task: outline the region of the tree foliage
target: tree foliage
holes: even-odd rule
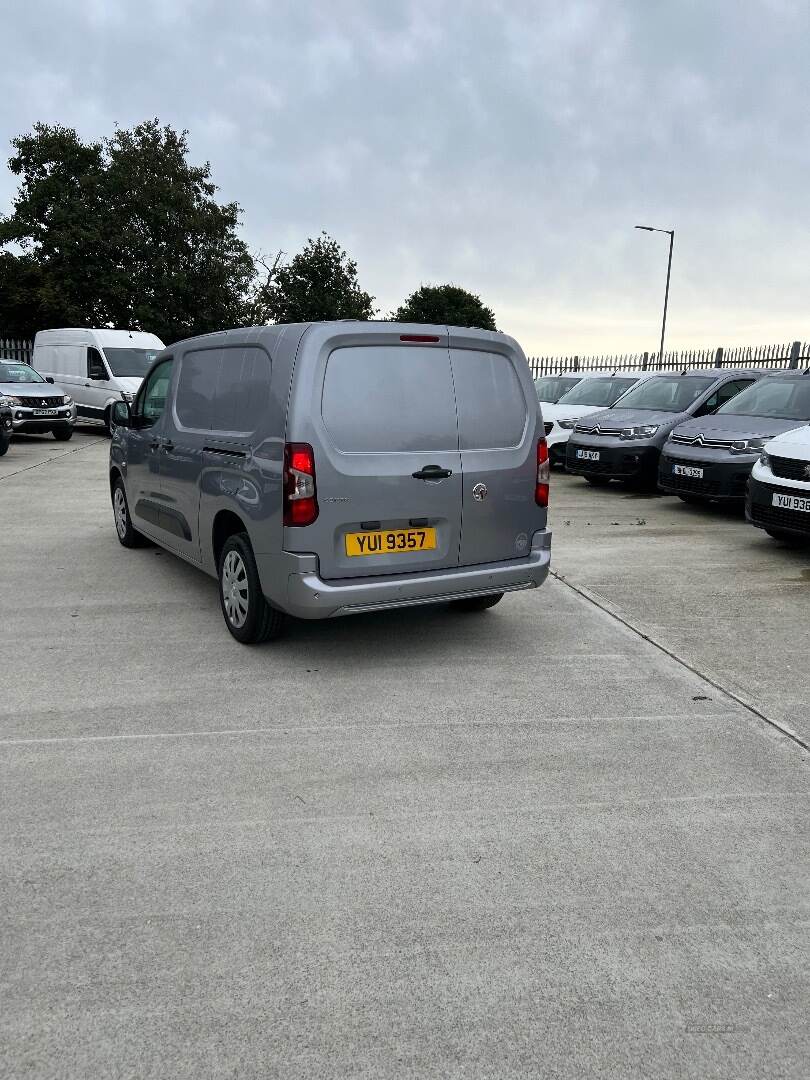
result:
[[[484,305],[478,296],[458,286],[448,284],[438,286],[424,285],[408,297],[403,304],[392,314],[392,318],[397,321],[472,327],[490,330],[497,330],[493,311]]]
[[[256,271],[252,257],[237,233],[241,208],[235,203],[217,204],[209,163],[199,166],[188,163],[187,135],[151,119],[129,130],[117,129],[111,138],[85,144],[73,129],[42,124],[12,141],[11,171],[22,179],[10,214],[0,221],[0,285],[0,324],[5,332],[29,335],[42,328],[67,325],[112,326],[153,331],[168,342],[193,334],[244,323],[248,317],[247,297]]]
[[[254,312],[254,321],[279,323],[347,319],[369,320],[375,313],[374,297],[360,289],[357,279],[357,265],[332,237],[323,232],[318,238],[308,240],[303,250],[292,258],[288,264],[280,265],[278,258],[272,268],[268,268],[268,281],[257,290]]]

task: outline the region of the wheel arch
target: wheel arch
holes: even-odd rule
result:
[[[216,514],[212,522],[211,539],[211,544],[214,566],[218,569],[220,556],[223,548],[229,537],[238,533],[248,533],[247,526],[241,517],[232,510],[228,509],[220,509]]]

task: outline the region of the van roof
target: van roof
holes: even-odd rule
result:
[[[56,340],[62,343],[67,343],[78,338],[90,336],[101,346],[125,348],[139,348],[164,349],[164,344],[160,338],[151,333],[133,330],[102,328],[89,328],[72,327],[68,328],[58,328],[40,331],[36,334],[35,342],[45,343],[49,340]]]

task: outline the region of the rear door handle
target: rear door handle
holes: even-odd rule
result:
[[[424,467],[420,470],[412,473],[413,478],[424,480],[435,480],[447,478],[452,475],[452,470],[435,465],[429,465]]]

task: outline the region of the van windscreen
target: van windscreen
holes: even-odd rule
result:
[[[156,358],[159,350],[155,349],[148,350],[135,348],[116,348],[104,347],[104,352],[109,366],[113,375],[119,377],[132,377],[143,378]]]
[[[345,452],[370,453],[458,450],[458,438],[454,397],[447,348],[400,345],[376,345],[338,348],[329,355],[323,383],[321,409],[323,421],[335,447]]]

